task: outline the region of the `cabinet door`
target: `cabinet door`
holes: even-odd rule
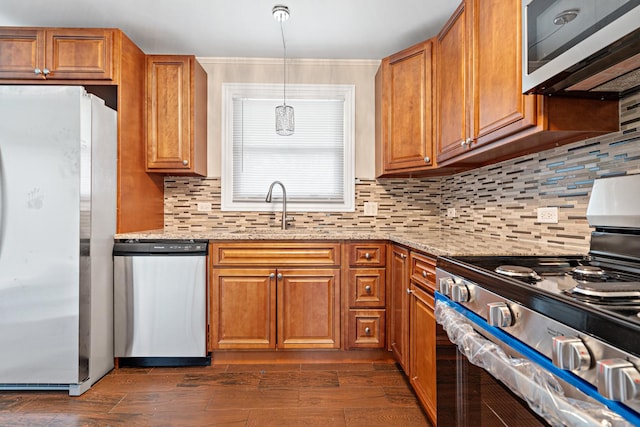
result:
[[[45,68],[49,71],[45,73],[47,79],[104,80],[112,80],[114,76],[113,45],[114,47],[114,30],[96,29],[66,29],[47,29],[45,44]]]
[[[436,46],[437,68],[436,78],[437,82],[437,101],[438,105],[437,122],[437,161],[440,162],[455,156],[467,149],[466,141],[473,135],[469,115],[472,109],[472,103],[469,95],[471,80],[468,54],[471,50],[468,35],[465,8],[464,2],[454,13],[437,38]]]
[[[7,28],[0,28],[0,78],[5,79],[45,79],[42,73],[37,74],[35,70],[44,68],[44,48],[45,38],[43,30],[31,29]]]
[[[310,268],[308,269],[278,269],[278,348],[340,348],[340,269]]]
[[[384,167],[387,172],[408,169],[422,169],[432,164],[432,143],[433,139],[432,114],[432,42],[428,41],[390,57],[388,64],[388,79],[383,90],[388,90],[386,118],[389,123],[385,137],[387,141],[384,145]]]
[[[276,344],[276,289],[275,270],[269,269],[251,268],[253,269],[212,269],[211,282],[210,333],[211,337],[210,342],[211,349],[274,349]]]
[[[149,170],[162,169],[188,170],[190,166],[191,153],[190,131],[189,124],[191,111],[190,106],[190,66],[188,58],[179,56],[148,56],[147,61],[147,165]]]
[[[520,3],[515,1],[493,0],[466,0],[473,1],[473,28],[475,84],[475,121],[477,125],[476,141],[479,146],[536,125],[536,95],[522,95],[522,53],[521,38],[522,24]]]
[[[412,285],[412,290],[410,308],[410,370],[409,377],[411,383],[433,424],[437,426],[436,417],[436,410],[437,406],[436,393],[437,386],[436,377],[436,322],[434,314],[434,297],[416,286]]]
[[[408,371],[409,305],[409,297],[408,292],[409,286],[408,250],[399,246],[393,246],[392,251],[390,279],[390,301],[389,320],[390,324],[389,333],[389,346],[396,359],[407,373]]]

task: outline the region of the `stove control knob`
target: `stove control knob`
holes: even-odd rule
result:
[[[447,296],[451,296],[451,289],[455,284],[462,283],[462,279],[455,277],[445,277],[439,279],[439,289],[440,293]]]
[[[552,358],[553,364],[563,370],[576,371],[584,371],[590,369],[592,362],[592,358],[587,348],[580,338],[576,337],[562,336],[553,337],[552,354]]]
[[[488,310],[488,320],[489,325],[502,328],[512,326],[514,322],[513,316],[511,311],[507,304],[503,302],[495,302],[487,304]]]
[[[615,401],[630,402],[636,402],[640,401],[640,372],[633,364],[626,360],[617,358],[619,359],[612,359],[602,360],[597,362],[597,384],[598,392],[607,398]]]
[[[468,287],[462,283],[454,283],[450,288],[450,292],[451,300],[458,303],[462,303],[470,301],[470,295]]]

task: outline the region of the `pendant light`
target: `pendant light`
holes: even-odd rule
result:
[[[286,46],[283,28],[283,22],[288,20],[290,15],[288,7],[283,5],[277,5],[273,7],[272,12],[274,19],[279,22],[281,31],[284,55],[283,53],[283,104],[276,107],[275,111],[276,125],[276,134],[283,136],[293,135],[295,127],[294,116],[294,111],[293,107],[286,104],[286,50]]]

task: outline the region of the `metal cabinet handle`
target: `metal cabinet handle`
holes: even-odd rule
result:
[[[427,272],[423,270],[422,273],[422,274],[425,279],[428,275],[428,274]]]
[[[404,254],[401,254],[400,257],[401,259],[405,259],[408,257]]]
[[[429,156],[425,156],[424,158],[424,162],[426,163],[430,163],[431,160]]]
[[[406,292],[409,296],[410,295],[413,293],[414,293],[414,291],[408,288],[407,287]]]
[[[368,253],[365,253],[364,257],[366,258],[364,259],[370,260],[372,258],[371,254],[367,252]]]
[[[370,335],[371,331],[372,330],[368,327],[367,326],[364,330],[364,331],[366,335]]]
[[[278,273],[277,275],[277,279],[280,280],[284,277],[283,276],[282,273]]]
[[[364,287],[366,293],[369,294],[370,294],[372,289],[370,285],[366,285],[365,288]]]
[[[186,166],[189,164],[188,160],[183,160],[182,163],[185,167]]]
[[[270,279],[274,279],[275,277],[275,273],[270,273],[269,277]]]
[[[50,74],[50,70],[48,68],[44,68],[42,71],[42,72],[45,76]]]
[[[39,68],[35,68],[34,71],[35,74],[37,75],[42,74],[42,70]]]

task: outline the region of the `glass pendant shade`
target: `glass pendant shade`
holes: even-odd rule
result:
[[[276,119],[276,134],[283,136],[288,136],[294,133],[295,126],[294,115],[294,111],[293,107],[284,104],[276,107],[275,111]]]

